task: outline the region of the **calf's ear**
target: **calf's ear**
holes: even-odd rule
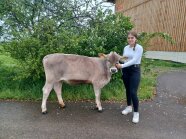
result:
[[[123,61],[129,58],[125,56],[121,56],[120,61],[123,62],[125,62]]]
[[[100,53],[97,55],[101,58],[106,58],[108,56],[102,53]]]

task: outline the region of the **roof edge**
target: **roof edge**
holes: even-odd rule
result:
[[[105,0],[108,2],[114,3],[115,5],[115,0]]]

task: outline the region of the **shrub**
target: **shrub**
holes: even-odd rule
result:
[[[15,39],[3,45],[5,50],[10,53],[13,58],[18,60],[22,69],[21,75],[17,75],[17,78],[24,78],[39,79],[43,77],[44,75],[43,71],[42,60],[44,56],[50,53],[70,53],[89,56],[97,56],[99,52],[108,53],[111,51],[116,51],[122,53],[123,47],[126,43],[126,35],[128,31],[132,29],[133,26],[130,22],[130,18],[124,16],[120,14],[110,14],[105,17],[104,15],[99,13],[95,19],[90,21],[88,25],[83,28],[78,28],[68,29],[61,27],[59,31],[55,27],[56,23],[52,20],[43,20],[43,22],[35,26],[33,36],[25,36],[15,40]]]

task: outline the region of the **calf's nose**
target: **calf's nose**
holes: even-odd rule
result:
[[[110,71],[112,73],[116,73],[117,72],[117,68],[111,68]]]
[[[116,72],[116,69],[111,69],[111,72]]]

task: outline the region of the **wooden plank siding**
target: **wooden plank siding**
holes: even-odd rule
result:
[[[115,6],[116,12],[120,12],[124,14],[125,16],[129,16],[131,17],[131,21],[133,22],[135,26],[134,30],[138,32],[164,32],[170,34],[176,42],[176,44],[172,45],[169,43],[160,38],[153,39],[150,43],[150,48],[149,46],[148,50],[159,51],[173,51],[186,52],[186,0],[115,0]]]

